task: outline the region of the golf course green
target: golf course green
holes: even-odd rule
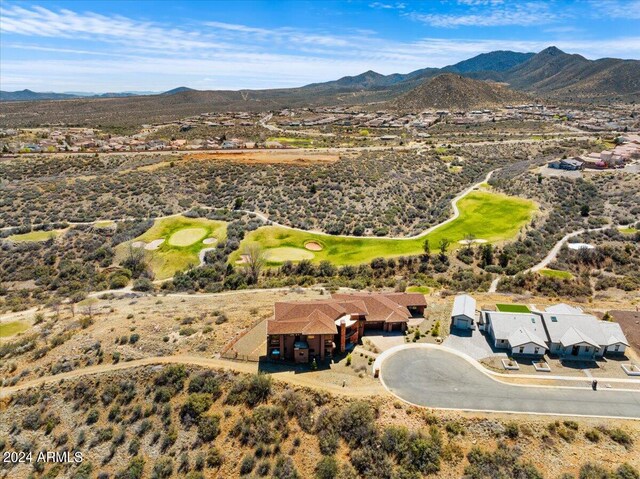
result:
[[[215,238],[219,242],[225,239],[227,223],[221,221],[217,221],[200,218],[189,218],[182,216],[173,217],[156,220],[153,226],[140,236],[130,241],[120,244],[116,249],[117,257],[121,260],[125,259],[132,244],[143,251],[157,279],[165,279],[171,277],[177,272],[200,263],[199,254],[202,249],[216,246],[202,242],[208,238]]]
[[[303,252],[310,253],[304,246],[311,241],[317,243],[323,248],[319,251],[313,251],[313,262],[328,260],[337,265],[359,264],[369,262],[376,257],[393,257],[418,254],[422,253],[425,239],[429,240],[430,250],[436,251],[442,238],[450,241],[450,249],[460,248],[458,242],[470,235],[491,243],[514,238],[525,224],[529,223],[536,209],[535,203],[525,199],[482,191],[473,191],[457,202],[460,215],[455,219],[435,229],[426,235],[410,239],[332,236],[308,232],[277,226],[264,226],[247,234],[241,244],[239,249],[231,255],[230,262],[238,261],[243,250],[251,244],[258,244],[263,248],[269,265],[277,265],[287,261],[299,261]],[[277,249],[277,254],[270,255],[271,249]],[[287,251],[291,253],[290,257],[285,256]]]

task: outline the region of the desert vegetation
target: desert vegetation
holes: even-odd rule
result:
[[[2,464],[2,468],[13,477],[68,475],[74,477],[228,477],[321,478],[470,477],[474,478],[517,477],[535,479],[545,477],[637,477],[637,432],[628,426],[541,419],[517,423],[495,419],[469,419],[371,398],[346,400],[313,390],[287,387],[263,375],[240,375],[229,372],[170,365],[159,368],[147,367],[134,370],[136,381],[130,380],[131,372],[91,376],[15,394],[0,412],[0,443],[3,451],[52,450],[67,448],[82,451],[85,459],[81,464]],[[589,459],[574,460],[573,453],[578,448],[589,451]],[[542,450],[553,460],[540,464]]]

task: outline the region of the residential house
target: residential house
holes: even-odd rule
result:
[[[591,315],[580,313],[562,313],[550,312],[541,313],[549,341],[549,352],[560,356],[590,359],[601,357],[605,354],[623,354],[629,344],[619,324],[613,322],[601,321]]]
[[[459,295],[455,297],[451,314],[452,327],[454,328],[467,330],[474,329],[476,320],[476,300],[472,297],[468,295]]]
[[[336,352],[343,353],[352,349],[360,340],[366,329],[377,329],[387,331],[405,331],[410,317],[424,313],[426,302],[423,295],[416,293],[356,293],[352,294],[334,294],[331,299],[297,302],[275,302],[273,318],[267,321],[267,354],[270,359],[288,360],[298,362],[307,362],[316,358],[320,360],[330,357]]]
[[[493,342],[494,347],[498,349],[508,349],[512,354],[543,356],[547,351],[547,336],[542,319],[537,313],[521,313],[505,312],[483,311],[486,322],[486,330]]]

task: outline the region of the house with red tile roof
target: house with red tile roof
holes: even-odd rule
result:
[[[270,359],[290,360],[297,362],[307,362],[313,359],[323,360],[337,353],[349,352],[361,339],[366,328],[387,331],[405,331],[410,318],[424,314],[426,303],[424,296],[418,293],[354,293],[352,294],[333,294],[331,299],[296,302],[275,302],[273,318],[267,321],[267,354]]]

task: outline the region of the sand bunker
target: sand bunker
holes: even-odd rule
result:
[[[208,245],[212,244],[216,244],[218,240],[215,238],[207,238],[202,241],[204,245],[205,244]]]
[[[475,243],[480,244],[487,243],[487,240],[485,239],[476,239],[472,240],[461,240],[457,243],[464,245],[472,244]]]
[[[321,251],[323,248],[323,246],[317,242],[313,241],[309,241],[304,245],[307,250],[314,251]]]
[[[146,245],[147,244],[141,241],[136,241],[130,244],[134,248],[144,248]]]
[[[245,264],[249,263],[249,256],[247,255],[241,255],[239,259],[235,262],[238,264]]]
[[[145,245],[144,248],[146,250],[155,250],[159,248],[162,243],[164,243],[165,239],[158,239],[150,242]]]

